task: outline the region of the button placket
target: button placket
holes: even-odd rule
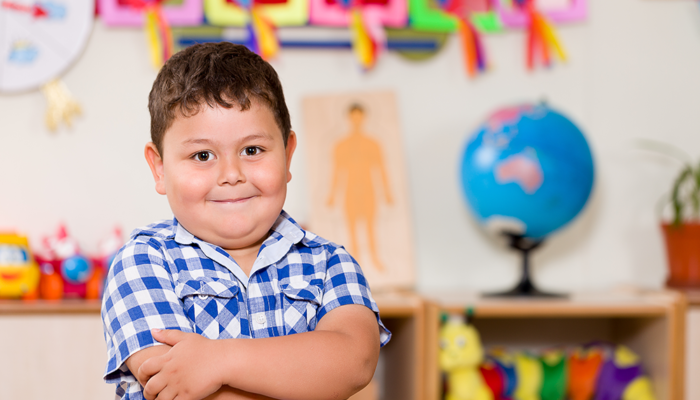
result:
[[[259,325],[265,325],[266,321],[266,318],[264,314],[259,314],[255,316],[254,320],[255,320],[254,322]]]

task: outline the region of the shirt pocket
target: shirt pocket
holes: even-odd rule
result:
[[[183,303],[186,315],[194,325],[194,331],[210,339],[220,339],[241,337],[241,328],[239,310],[239,301],[238,297],[240,290],[236,282],[224,279],[201,278],[199,279],[182,281],[176,285],[175,292]]]
[[[285,330],[285,335],[310,331],[315,329],[317,321],[316,317],[318,308],[321,306],[323,292],[320,286],[305,282],[291,282],[287,284],[281,284],[280,289],[282,293],[283,315]]]

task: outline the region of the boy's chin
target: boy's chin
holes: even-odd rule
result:
[[[269,231],[259,233],[255,231],[249,232],[226,231],[228,232],[213,232],[209,235],[206,235],[209,239],[202,237],[203,240],[220,247],[225,250],[234,250],[247,248],[261,245],[269,235]]]

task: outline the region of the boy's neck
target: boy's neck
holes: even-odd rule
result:
[[[225,249],[247,276],[249,276],[252,268],[258,255],[261,246],[267,237],[265,236],[255,243],[253,245],[242,248],[236,249]]]

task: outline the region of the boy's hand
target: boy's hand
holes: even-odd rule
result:
[[[144,362],[139,369],[139,375],[150,376],[143,392],[146,399],[168,400],[178,398],[178,400],[201,399],[219,390],[223,384],[223,379],[219,375],[221,369],[215,367],[221,364],[217,361],[221,352],[217,351],[216,341],[208,339],[194,333],[187,333],[177,330],[154,330],[152,332],[153,338],[162,343],[173,346],[166,354],[151,358]]]

